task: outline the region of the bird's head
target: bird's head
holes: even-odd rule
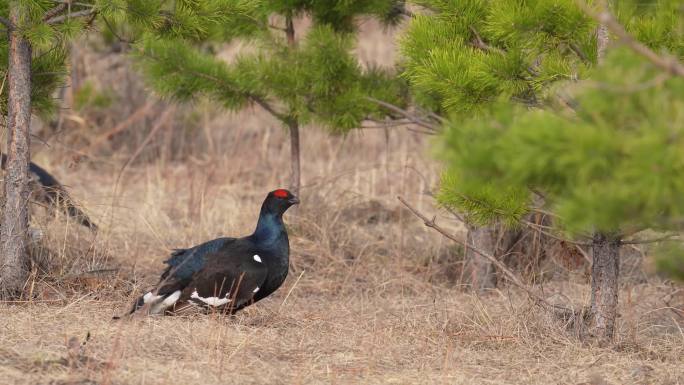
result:
[[[264,209],[265,209],[272,213],[281,215],[291,206],[299,203],[299,199],[289,191],[285,189],[278,189],[270,192],[267,196],[264,202]]]

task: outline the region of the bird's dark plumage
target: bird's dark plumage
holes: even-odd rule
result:
[[[167,267],[162,274],[156,289],[147,293],[138,299],[134,305],[131,313],[148,304],[150,314],[177,313],[191,306],[220,309],[228,313],[232,313],[266,297],[278,289],[287,277],[289,262],[289,241],[282,217],[285,211],[294,204],[299,203],[298,199],[287,190],[279,189],[269,193],[262,205],[257,225],[253,234],[242,238],[218,238],[187,249],[176,249],[166,261]]]
[[[57,207],[70,217],[78,221],[81,225],[85,226],[94,231],[98,228],[83,211],[79,209],[67,192],[63,185],[55,178],[44,169],[32,162],[29,162],[29,172],[32,185],[32,198],[40,201],[49,207]],[[6,166],[7,157],[4,153],[0,155],[0,167],[4,170]]]

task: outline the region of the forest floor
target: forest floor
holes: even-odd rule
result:
[[[345,138],[329,138],[316,129],[304,129],[302,205],[286,214],[291,236],[291,273],[279,292],[231,318],[215,314],[111,320],[128,309],[135,295],[156,282],[164,260],[172,247],[186,247],[221,235],[242,236],[252,231],[260,203],[269,190],[286,185],[289,173],[286,136],[279,128],[251,126],[248,113],[236,117],[246,129],[232,133],[231,147],[204,154],[182,164],[170,162],[135,163],[123,171],[106,163],[72,168],[41,155],[36,159],[67,185],[75,198],[85,206],[102,229],[96,236],[61,218],[33,222],[44,229],[44,242],[50,250],[50,275],[35,275],[28,285],[35,298],[30,302],[0,304],[0,383],[5,384],[562,384],[684,384],[684,324],[681,291],[637,265],[626,267],[620,294],[620,315],[615,346],[599,347],[580,340],[572,328],[535,305],[522,293],[503,284],[500,289],[476,296],[458,285],[459,249],[432,232],[402,207],[395,197],[401,195],[454,232],[463,235],[462,225],[438,210],[425,192],[435,185],[438,172],[415,147],[424,137],[402,130],[386,137],[382,130],[353,133]],[[557,273],[537,287],[566,306],[580,307],[588,303],[589,287],[585,270]],[[253,135],[259,127],[266,135]]]

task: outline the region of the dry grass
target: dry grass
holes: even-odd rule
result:
[[[0,384],[302,384],[307,383],[418,384],[684,384],[684,319],[669,306],[682,306],[684,298],[671,295],[676,289],[643,272],[640,263],[631,263],[622,286],[616,346],[602,349],[579,341],[574,330],[533,305],[523,294],[509,287],[480,296],[463,291],[459,283],[459,249],[427,229],[399,205],[395,198],[399,194],[427,213],[437,213],[425,192],[435,186],[438,169],[428,159],[426,138],[403,130],[358,132],[332,139],[313,126],[303,129],[303,205],[285,215],[291,230],[291,275],[278,293],[230,319],[213,314],[114,321],[110,318],[123,312],[137,293],[155,282],[169,248],[189,246],[218,236],[248,234],[253,228],[260,203],[267,191],[287,184],[290,154],[284,131],[256,108],[237,115],[217,115],[205,106],[194,106],[195,114],[168,124],[130,167],[120,170],[167,106],[162,104],[110,142],[111,147],[87,154],[90,162],[69,161],[80,149],[144,103],[144,93],[123,82],[132,75],[108,61],[102,66],[95,59],[83,61],[86,68],[107,68],[130,103],[116,113],[70,117],[64,124],[69,129],[47,151],[37,151],[37,160],[65,183],[103,229],[96,237],[68,221],[34,218],[45,233],[45,266],[51,265],[49,275],[33,274],[30,287],[35,299],[30,303],[0,304]],[[589,301],[587,278],[581,271],[549,275],[542,289],[560,303],[579,307]],[[389,65],[395,58],[377,28],[370,26],[358,52],[363,61]],[[438,215],[438,222],[460,234],[463,226],[448,215]]]
[[[287,179],[287,148],[280,128],[269,128],[266,135],[255,135],[265,121],[249,113],[230,118],[242,127],[222,156],[187,163],[139,165],[126,171],[113,198],[117,169],[80,170],[77,174],[52,166],[53,170],[91,210],[103,229],[97,238],[59,219],[44,224],[58,266],[70,266],[36,281],[34,304],[0,304],[3,345],[0,349],[0,377],[3,383],[126,384],[204,383],[209,384],[321,383],[576,384],[684,384],[682,320],[665,306],[662,299],[673,290],[656,279],[623,285],[617,347],[606,349],[580,343],[574,333],[514,290],[503,289],[480,297],[460,291],[443,271],[456,252],[399,207],[393,196],[401,193],[431,213],[430,200],[420,193],[435,183],[410,170],[415,167],[428,176],[436,175],[421,153],[425,139],[406,132],[394,132],[388,142],[381,131],[330,139],[315,129],[306,130],[304,145],[304,204],[287,218],[292,230],[292,273],[285,286],[274,296],[231,318],[199,315],[112,322],[111,317],[127,308],[134,292],[154,282],[168,249],[190,245],[222,234],[244,234],[251,231],[263,194]],[[544,290],[561,293],[563,303],[586,304],[589,288],[582,279],[548,282]],[[119,266],[117,275],[83,276],[80,271]],[[78,344],[88,332],[92,337],[83,347]],[[224,124],[227,117],[218,117],[214,124]],[[65,245],[86,245],[80,250]]]

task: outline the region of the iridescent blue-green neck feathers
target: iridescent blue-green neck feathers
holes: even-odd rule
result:
[[[282,247],[281,242],[287,242],[287,234],[282,218],[285,211],[292,205],[299,203],[298,199],[288,191],[283,189],[275,190],[268,194],[262,205],[256,228],[252,236],[257,246],[262,247],[266,249]]]

